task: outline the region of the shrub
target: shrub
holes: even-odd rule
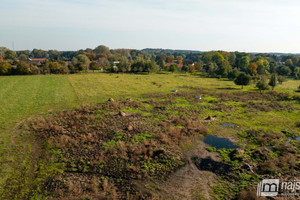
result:
[[[272,91],[277,84],[277,78],[276,74],[272,74],[271,77],[270,81],[269,82],[269,86],[273,87],[272,88]]]
[[[89,69],[95,71],[93,70],[98,70],[99,68],[98,64],[94,61],[92,61],[89,66]]]
[[[228,77],[230,80],[235,80],[237,77],[239,73],[238,69],[236,68],[234,69],[230,71],[229,70]]]
[[[191,74],[195,73],[195,66],[190,66],[189,69],[189,73],[193,73]]]
[[[31,74],[40,74],[40,69],[35,65],[30,65],[30,68]]]
[[[278,81],[281,85],[284,81],[285,82],[288,80],[286,78],[282,76],[278,76]]]
[[[11,73],[12,65],[7,62],[0,62],[0,75],[9,75]]]
[[[21,75],[26,75],[31,74],[30,66],[26,63],[24,62],[20,62],[17,66],[15,70],[14,69],[14,74]]]
[[[277,71],[278,73],[279,74],[284,76],[288,76],[292,73],[291,69],[287,66],[283,66],[279,67]]]
[[[264,90],[268,90],[269,88],[268,84],[267,83],[265,78],[261,78],[257,83],[256,86],[259,90],[260,92]]]
[[[249,85],[250,83],[251,77],[245,73],[243,72],[241,73],[240,73],[234,81],[235,84],[237,85],[241,85],[242,87],[243,90],[243,86]]]
[[[186,72],[189,70],[188,66],[187,65],[183,65],[181,69],[181,71]]]

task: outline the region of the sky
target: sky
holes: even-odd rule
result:
[[[94,48],[99,45],[105,45],[113,49],[120,48],[129,48],[133,49],[156,48],[202,50],[200,51],[217,50],[234,51],[300,53],[300,0],[295,0],[0,0],[0,45],[15,50],[20,50],[37,48],[47,50],[51,49],[64,50],[76,50],[90,48]]]

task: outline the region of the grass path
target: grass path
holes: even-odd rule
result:
[[[79,105],[75,93],[72,89],[67,76],[22,76],[0,77],[0,186],[5,177],[9,168],[4,165],[8,162],[13,162],[13,158],[10,145],[12,136],[14,131],[14,128],[18,122],[29,117],[29,116],[48,111],[50,109],[57,110],[69,108]]]

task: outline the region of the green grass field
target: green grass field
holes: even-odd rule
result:
[[[83,104],[97,103],[105,101],[110,97],[114,98],[127,97],[140,97],[149,93],[170,93],[173,88],[181,89],[182,86],[189,86],[207,88],[207,90],[226,91],[240,90],[240,87],[235,85],[232,81],[209,78],[202,78],[198,75],[180,74],[162,74],[144,75],[122,74],[90,73],[85,74],[63,75],[14,76],[0,77],[0,154],[1,158],[0,162],[1,168],[9,170],[9,166],[3,167],[7,160],[13,161],[10,153],[11,149],[10,145],[12,136],[15,132],[16,125],[21,121],[33,115],[43,115],[47,114],[49,110],[56,111],[77,107]],[[294,93],[300,82],[298,81],[290,80],[275,88],[276,91]],[[0,171],[0,185],[6,177],[7,171]],[[256,90],[253,85],[244,87],[244,91],[250,90]]]

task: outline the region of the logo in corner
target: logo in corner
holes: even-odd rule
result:
[[[257,196],[277,196],[279,191],[279,179],[265,179],[258,183],[257,188]]]

